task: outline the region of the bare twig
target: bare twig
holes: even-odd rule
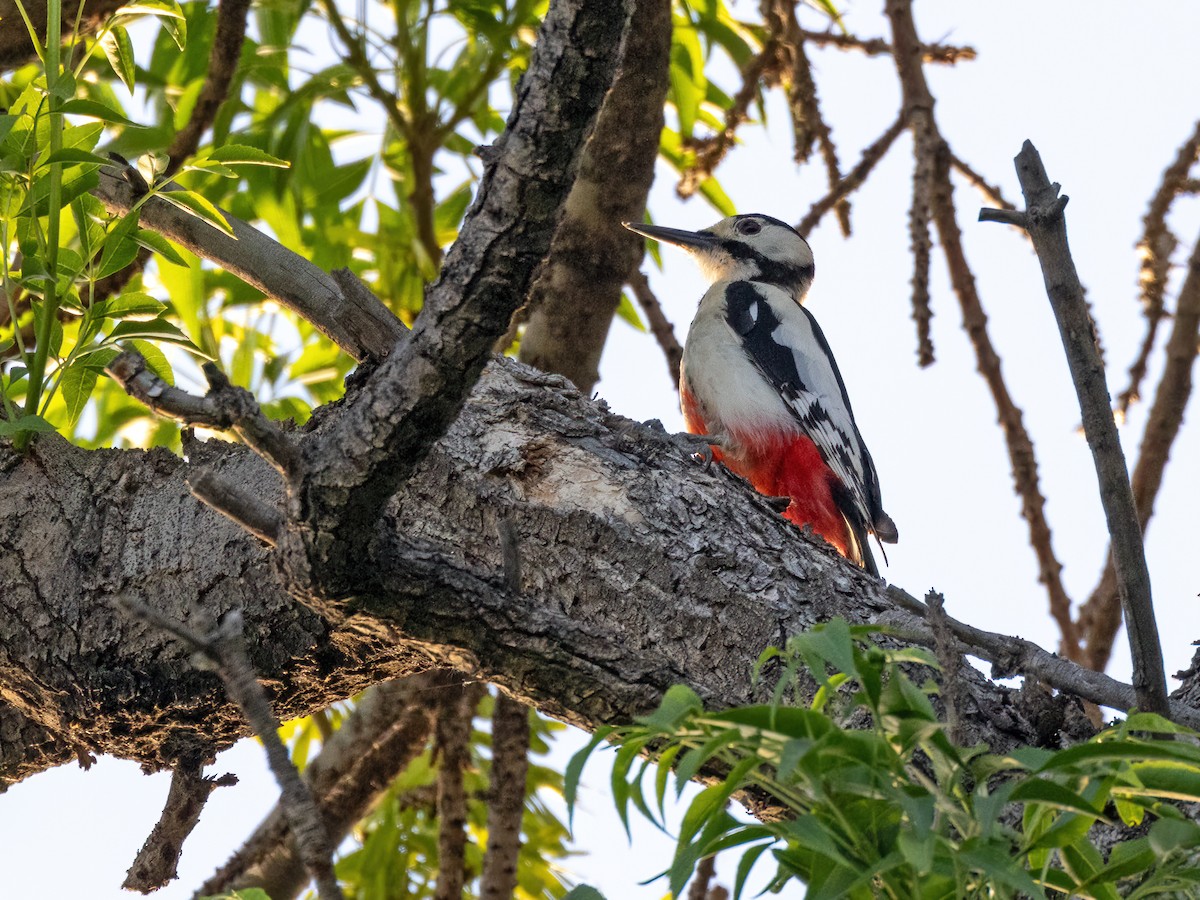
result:
[[[517,883],[517,865],[521,842],[521,827],[524,807],[530,728],[528,707],[500,692],[496,698],[492,721],[492,762],[487,825],[487,842],[479,891],[480,900],[510,900]]]
[[[836,205],[840,199],[849,195],[859,188],[905,128],[905,120],[902,112],[886,131],[863,151],[858,163],[838,181],[825,196],[815,202],[796,227],[797,231],[803,235],[809,234],[817,225],[826,213]]]
[[[1015,206],[1004,197],[999,186],[989,182],[979,173],[968,164],[951,151],[950,156],[951,166],[966,178],[984,197],[986,201],[1003,210],[1015,210]]]
[[[780,75],[784,82],[793,123],[795,160],[800,164],[808,160],[813,144],[817,147],[824,163],[830,188],[835,188],[842,179],[839,162],[830,127],[823,116],[811,67],[804,48],[804,39],[795,15],[795,4],[784,0],[774,0],[764,4],[765,18],[777,45],[780,58]],[[835,203],[834,207],[842,233],[846,237],[850,236],[850,206],[846,195],[842,195]]]
[[[1183,415],[1192,394],[1193,384],[1192,373],[1200,331],[1200,238],[1189,259],[1187,274],[1179,293],[1171,332],[1165,348],[1165,363],[1149,414],[1131,481],[1141,532],[1145,533],[1153,514],[1156,497],[1161,487],[1170,451],[1182,425]],[[1108,661],[1121,617],[1116,574],[1110,554],[1099,582],[1080,614],[1081,631],[1086,638],[1087,662],[1094,668],[1103,670]]]
[[[172,771],[170,786],[162,814],[128,871],[122,888],[148,894],[163,887],[177,877],[177,866],[184,842],[195,827],[209,795],[218,787],[237,784],[237,777],[229,773],[218,778],[202,776],[202,764],[181,764]]]
[[[636,270],[630,277],[629,282],[635,297],[646,316],[650,328],[664,354],[668,368],[676,390],[678,390],[683,349],[675,335],[672,323],[667,319],[643,272]]]
[[[944,596],[932,590],[926,594],[925,603],[928,611],[925,617],[933,633],[935,654],[942,671],[942,688],[940,694],[945,707],[946,719],[951,740],[959,746],[965,746],[965,737],[963,731],[961,713],[963,709],[963,686],[959,675],[962,662],[962,655],[954,639],[944,607]]]
[[[170,633],[193,648],[219,675],[231,700],[238,706],[264,747],[270,767],[281,789],[281,801],[293,835],[308,870],[316,882],[321,900],[340,900],[343,896],[333,871],[332,857],[334,848],[312,795],[298,772],[278,734],[280,724],[247,656],[242,636],[243,622],[240,611],[229,611],[214,633],[202,635],[171,619],[131,597],[126,596],[119,599],[119,605],[130,614]]]
[[[1118,395],[1117,408],[1121,415],[1127,414],[1129,407],[1139,399],[1142,380],[1145,376],[1159,325],[1165,314],[1164,294],[1170,268],[1170,257],[1179,243],[1166,222],[1166,217],[1176,197],[1188,190],[1190,170],[1200,156],[1200,122],[1196,122],[1192,133],[1178,150],[1175,159],[1165,172],[1143,220],[1143,235],[1137,246],[1141,259],[1140,284],[1143,315],[1146,320],[1146,330],[1138,355],[1129,370],[1129,385]]]
[[[466,842],[467,801],[463,779],[469,762],[470,735],[475,708],[482,694],[482,684],[465,684],[459,691],[449,692],[441,708],[435,728],[436,750],[440,757],[437,780],[438,848],[438,876],[434,900],[461,900],[466,875],[464,851]]]
[[[1112,557],[1129,637],[1134,670],[1133,677],[1139,708],[1167,714],[1167,688],[1161,649],[1157,631],[1141,532],[1125,461],[1111,409],[1103,365],[1096,348],[1091,320],[1067,242],[1064,211],[1068,198],[1059,195],[1059,185],[1050,183],[1037,150],[1027,140],[1015,161],[1026,203],[1026,225],[1041,263],[1047,292],[1057,321],[1080,404],[1085,433],[1094,458],[1112,549]]]
[[[932,247],[930,224],[933,189],[933,156],[927,153],[917,153],[914,170],[912,198],[909,214],[909,227],[910,247],[913,259],[912,292],[911,296],[912,318],[916,324],[918,343],[917,354],[919,367],[927,367],[935,362],[935,353],[932,341],[930,324],[933,314],[931,308],[929,284]]]
[[[712,136],[692,143],[695,160],[681,175],[676,191],[679,196],[686,199],[694,194],[701,184],[711,176],[735,142],[737,129],[749,120],[749,106],[759,95],[759,80],[774,78],[778,67],[778,49],[775,40],[769,40],[758,54],[751,58],[742,69],[742,85],[733,98],[733,103],[725,113],[723,130]]]
[[[280,533],[285,525],[285,518],[276,508],[266,503],[257,496],[246,491],[241,486],[210,471],[201,471],[188,477],[188,486],[192,495],[218,512],[224,515],[272,547],[278,543]]]
[[[804,39],[818,46],[828,46],[847,51],[859,51],[869,56],[888,55],[892,54],[892,46],[881,38],[867,39],[834,31],[818,32],[801,29]],[[921,44],[923,62],[929,63],[953,65],[960,61],[974,60],[977,55],[972,47],[938,44]]]
[[[175,173],[186,159],[195,152],[205,131],[211,126],[228,94],[244,42],[250,0],[220,0],[217,5],[214,40],[205,81],[198,96],[187,124],[175,136],[168,150],[169,162],[165,174],[169,177]]]
[[[411,761],[426,748],[433,726],[432,710],[438,705],[438,697],[448,689],[458,690],[462,675],[444,670],[435,670],[373,686],[356,701],[353,711],[324,742],[320,754],[310,761],[303,774],[321,808],[323,820],[336,842],[350,831]],[[281,900],[297,896],[309,879],[290,835],[283,810],[278,804],[231,859],[197,891],[196,898],[256,887],[265,890],[270,897]]]
[[[294,478],[300,471],[301,457],[292,441],[263,414],[252,394],[231,384],[219,368],[208,362],[203,367],[211,389],[202,399],[164,382],[147,365],[144,358],[136,351],[126,350],[111,361],[106,370],[127,392],[158,414],[179,420],[185,424],[232,430],[249,446],[270,463],[286,478]]]
[[[1025,639],[985,631],[946,616],[946,624],[963,645],[959,650],[989,661],[993,666],[992,678],[1003,678],[1018,674],[1033,677],[1056,689],[1104,707],[1127,711],[1140,706],[1135,688],[1094,670],[1086,668],[1052,653]],[[904,613],[890,614],[881,617],[880,622],[900,625],[909,637],[928,646],[934,646],[934,634],[922,624],[914,630],[912,620],[904,621],[898,618]],[[903,609],[924,620],[928,614],[928,607],[898,587],[892,586],[886,589],[888,597]],[[1191,728],[1200,728],[1200,709],[1172,700],[1167,715],[1173,721]]]
[[[962,244],[962,236],[957,221],[949,172],[949,148],[939,131],[932,112],[934,103],[921,66],[922,52],[912,15],[911,0],[887,0],[886,11],[892,23],[895,46],[894,58],[901,83],[906,113],[914,134],[914,151],[933,160],[932,215],[947,262],[951,283],[962,310],[963,325],[974,347],[978,369],[992,394],[1010,458],[1015,487],[1022,500],[1022,512],[1028,524],[1031,546],[1039,563],[1039,580],[1046,586],[1051,614],[1062,633],[1062,651],[1071,659],[1081,657],[1076,625],[1071,614],[1071,604],[1061,579],[1061,565],[1056,558],[1040,490],[1034,446],[1024,426],[1021,411],[1013,401],[1003,377],[1000,358],[993,345],[987,329],[987,319]]]

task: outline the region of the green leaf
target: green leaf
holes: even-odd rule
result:
[[[232,237],[234,232],[228,222],[217,207],[200,195],[192,191],[183,191],[173,190],[161,192],[158,196],[179,208],[207,222],[226,234]]]
[[[124,320],[115,326],[105,339],[105,344],[113,344],[119,341],[135,338],[145,338],[177,344],[185,347],[199,355],[205,355],[175,325],[163,319],[159,318],[144,321],[134,320]]]
[[[647,333],[647,327],[642,320],[633,302],[626,292],[622,292],[618,307],[616,311],[617,317],[631,326],[636,330],[642,333]]]
[[[98,378],[98,370],[91,365],[77,361],[63,371],[59,384],[67,410],[69,425],[74,428],[94,389]]]
[[[138,228],[132,238],[141,246],[152,251],[174,265],[188,267],[187,262],[166,238],[148,229]]]
[[[578,885],[563,896],[562,900],[605,900],[604,896],[596,889],[588,885]]]
[[[667,690],[655,712],[638,720],[642,723],[655,729],[669,731],[676,729],[679,723],[690,714],[703,711],[703,703],[692,689],[684,685],[674,685]]]
[[[126,291],[116,297],[94,304],[91,311],[94,316],[115,319],[134,318],[153,319],[161,315],[165,309],[163,302],[149,294],[137,291]]]
[[[291,164],[253,146],[234,144],[227,144],[210,151],[206,158],[228,165],[248,165],[284,168],[289,168]]]
[[[735,879],[734,892],[734,900],[740,900],[748,876],[761,855],[772,846],[770,842],[750,848],[744,853],[738,863]]]
[[[135,86],[135,66],[132,42],[126,29],[121,24],[112,24],[102,35],[99,42],[114,72],[132,94]]]
[[[10,437],[22,433],[43,433],[56,431],[55,427],[39,415],[26,414],[21,416],[14,420],[0,420],[0,437]]]
[[[67,101],[59,107],[59,113],[75,115],[93,118],[113,124],[136,128],[141,126],[126,117],[119,112],[99,102],[82,98],[78,98]]]
[[[1031,777],[1019,783],[1012,792],[1009,800],[1021,802],[1034,802],[1060,809],[1092,816],[1101,821],[1107,821],[1100,810],[1077,793],[1058,783],[1037,777]]]
[[[74,164],[99,166],[112,164],[110,160],[97,154],[77,148],[69,147],[58,150],[52,154],[44,161],[43,165],[58,164],[72,165]]]
[[[572,822],[578,789],[583,770],[591,753],[615,730],[610,726],[604,726],[597,730],[587,744],[573,755],[568,763],[564,773],[564,782],[563,795],[568,808],[568,822]]]
[[[124,216],[108,233],[104,240],[101,258],[96,277],[101,279],[124,269],[135,260],[138,250],[138,244],[130,237],[137,228],[139,210],[134,210]]]
[[[141,354],[150,370],[168,384],[173,386],[175,382],[173,370],[168,359],[161,349],[148,341],[137,339],[132,339],[127,342]]]

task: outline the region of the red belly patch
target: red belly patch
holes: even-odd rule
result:
[[[806,436],[794,433],[756,434],[732,431],[728,436],[738,449],[733,453],[713,446],[713,457],[751,483],[757,491],[767,496],[789,497],[791,502],[783,515],[799,526],[809,525],[813,531],[835,547],[843,556],[847,556],[851,541],[848,527],[834,499],[833,489],[838,477],[823,460],[814,442]],[[684,386],[681,392],[681,404],[687,430],[692,434],[705,435],[710,432],[694,397]]]

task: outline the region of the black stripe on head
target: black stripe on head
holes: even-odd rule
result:
[[[785,228],[791,231],[803,240],[803,236],[794,228],[789,224],[783,221],[767,215],[757,214],[742,214],[733,217],[735,221],[739,221],[747,219],[753,219]]]

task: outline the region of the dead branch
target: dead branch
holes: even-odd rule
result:
[[[1145,533],[1153,514],[1155,501],[1162,484],[1170,451],[1182,425],[1183,416],[1193,391],[1192,374],[1200,332],[1200,239],[1198,239],[1189,260],[1185,279],[1179,293],[1171,331],[1165,349],[1165,363],[1149,414],[1131,479],[1134,500],[1141,532]],[[1086,638],[1087,664],[1102,671],[1109,659],[1113,642],[1121,621],[1121,609],[1113,560],[1109,553],[1099,582],[1080,612],[1080,629]]]
[[[874,168],[882,159],[900,134],[904,131],[906,124],[903,111],[892,124],[874,142],[864,149],[858,163],[832,187],[826,195],[814,203],[796,226],[796,230],[803,235],[809,234],[817,225],[826,213],[836,205],[841,198],[848,196],[861,186]]]
[[[1045,516],[1045,500],[1040,491],[1036,455],[1019,408],[1012,399],[1003,377],[1000,357],[992,343],[972,271],[966,259],[956,215],[950,178],[950,149],[938,129],[933,113],[934,102],[921,66],[922,52],[912,15],[911,0],[887,0],[886,9],[893,31],[896,63],[908,119],[914,134],[914,152],[933,161],[932,215],[947,262],[951,283],[962,310],[963,323],[975,352],[978,368],[992,395],[1009,454],[1015,487],[1022,500],[1022,513],[1028,523],[1031,544],[1039,565],[1039,579],[1047,588],[1050,611],[1062,635],[1062,650],[1070,659],[1079,659],[1081,652],[1069,598],[1061,581],[1061,566],[1054,553],[1050,528]]]
[[[870,56],[891,55],[893,51],[892,45],[881,38],[861,38],[853,35],[831,31],[818,32],[801,29],[801,34],[805,40],[819,46],[827,46],[846,51],[858,51]],[[976,59],[977,53],[972,47],[938,44],[921,44],[922,61],[929,63],[953,65],[961,61],[970,61]]]
[[[644,273],[637,269],[631,276],[629,282],[635,297],[646,316],[651,331],[663,352],[675,389],[679,390],[680,368],[682,360],[683,348],[676,337],[672,323],[667,319],[660,303],[652,290]]]
[[[1100,496],[1111,540],[1111,554],[1130,640],[1138,707],[1167,715],[1167,688],[1141,531],[1125,461],[1113,417],[1103,363],[1097,350],[1092,322],[1067,242],[1064,212],[1068,197],[1059,195],[1059,186],[1049,182],[1039,154],[1028,140],[1015,160],[1026,203],[1025,223],[1042,268],[1048,296],[1057,321],[1080,404],[1084,429],[1096,466]]]
[[[1054,654],[1025,639],[985,631],[947,616],[944,621],[962,644],[958,652],[979,657],[991,663],[993,679],[1020,675],[1034,678],[1052,688],[1100,706],[1127,711],[1140,707],[1134,687]],[[892,612],[879,617],[883,624],[898,625],[905,637],[930,647],[936,646],[932,629],[901,612]],[[1167,715],[1172,721],[1187,727],[1200,729],[1200,709],[1178,701],[1171,701]],[[893,586],[886,589],[887,595],[900,608],[923,620],[928,618],[927,606],[902,590]]]
[[[217,778],[203,776],[201,764],[181,764],[172,771],[170,786],[162,814],[128,871],[122,888],[147,894],[164,887],[177,877],[177,867],[184,842],[194,829],[210,794],[218,787],[236,785],[239,779],[230,773]]]
[[[127,613],[166,631],[194,649],[219,675],[231,700],[239,707],[263,745],[271,769],[281,789],[281,802],[291,830],[307,869],[316,882],[321,900],[341,900],[343,895],[334,875],[332,858],[334,848],[311,793],[300,776],[278,734],[280,724],[273,711],[264,689],[258,681],[242,640],[243,618],[238,610],[230,611],[212,633],[203,635],[164,616],[156,610],[128,596],[120,597],[119,606]]]
[[[135,350],[126,350],[111,361],[105,370],[131,395],[156,413],[191,425],[232,431],[288,479],[298,478],[301,468],[301,458],[295,446],[276,424],[266,418],[250,391],[231,384],[221,370],[212,363],[205,363],[202,368],[210,384],[210,391],[201,398],[168,384],[148,367],[144,358]]]
[[[1121,415],[1126,415],[1130,406],[1139,399],[1142,380],[1145,376],[1160,322],[1165,315],[1164,295],[1169,273],[1171,256],[1178,245],[1177,239],[1166,223],[1166,218],[1176,197],[1188,191],[1190,170],[1200,156],[1200,122],[1197,122],[1192,133],[1179,149],[1174,160],[1164,173],[1143,220],[1143,234],[1137,246],[1141,259],[1139,280],[1141,305],[1146,322],[1146,330],[1137,356],[1129,369],[1129,385],[1118,396],[1117,409]]]

